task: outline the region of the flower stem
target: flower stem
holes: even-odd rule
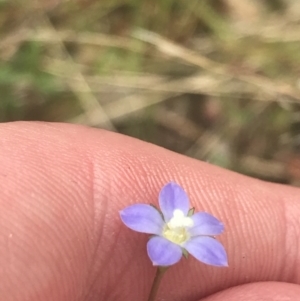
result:
[[[148,299],[148,301],[154,301],[156,297],[158,290],[159,287],[162,279],[164,275],[168,268],[169,267],[159,266],[158,266],[155,277],[153,281],[150,293]]]

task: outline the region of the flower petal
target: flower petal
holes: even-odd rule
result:
[[[120,215],[121,219],[126,226],[133,230],[144,233],[155,234],[160,235],[164,226],[164,222],[161,215],[158,210],[151,206],[146,204],[136,204],[128,207],[120,211]]]
[[[191,216],[191,220],[192,219],[194,223],[193,227],[189,229],[189,232],[191,236],[205,235],[209,236],[210,235],[217,235],[221,234],[224,230],[224,226],[218,219],[211,215],[205,212],[200,212]]]
[[[182,255],[182,250],[180,246],[175,244],[164,238],[159,236],[155,236],[150,239],[147,244],[147,250],[148,254],[154,266],[168,266],[172,265],[176,263],[181,259]]]
[[[225,250],[221,243],[213,238],[209,237],[198,236],[190,239],[189,241],[185,243],[184,248],[192,255],[198,260],[210,265],[217,266],[228,266],[227,255]]]
[[[159,196],[159,204],[163,214],[166,222],[167,222],[173,217],[173,213],[175,209],[177,209],[181,210],[184,214],[186,216],[188,212],[189,208],[189,200],[187,195],[185,191],[177,184],[173,182],[170,182],[161,189]]]

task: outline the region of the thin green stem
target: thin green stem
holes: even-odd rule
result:
[[[148,301],[154,301],[156,297],[161,281],[164,275],[168,268],[169,267],[165,267],[159,266],[157,269],[155,277],[153,281],[150,293],[148,299]]]

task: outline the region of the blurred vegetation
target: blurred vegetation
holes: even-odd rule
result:
[[[29,120],[56,121],[78,123],[109,129],[145,140],[186,155],[263,179],[296,185],[300,184],[300,76],[300,1],[295,0],[79,0],[0,0],[0,121]]]

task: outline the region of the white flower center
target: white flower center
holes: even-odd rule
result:
[[[180,245],[188,240],[190,236],[187,229],[188,228],[193,226],[193,220],[189,217],[184,215],[184,214],[181,210],[177,209],[175,209],[173,213],[173,217],[171,219],[165,226],[163,232],[163,236],[167,239],[175,243]]]

